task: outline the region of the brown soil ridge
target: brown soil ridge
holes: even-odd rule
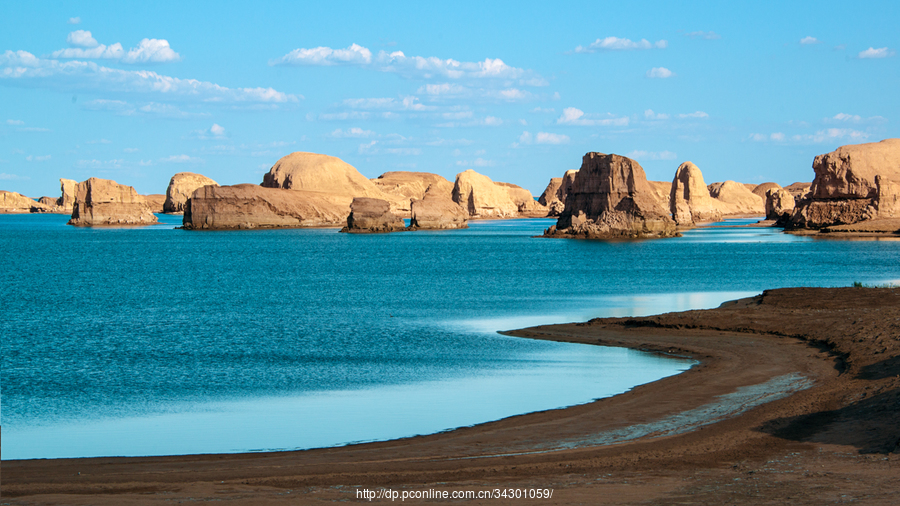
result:
[[[684,373],[635,388],[624,394],[569,408],[528,414],[448,432],[393,441],[295,452],[132,458],[61,459],[3,462],[2,499],[13,504],[149,504],[181,500],[281,504],[355,500],[358,487],[404,490],[480,490],[511,486],[553,488],[555,496],[544,504],[819,504],[850,499],[867,504],[895,504],[900,480],[900,288],[793,288],[767,291],[756,297],[724,304],[716,309],[666,314],[641,318],[596,319],[586,323],[540,326],[511,333],[522,337],[626,347],[693,357],[700,363]],[[743,409],[708,411],[736,393],[759,392],[760,385],[792,386],[793,394],[763,396]],[[682,431],[672,430],[691,413],[715,413]],[[659,431],[610,439],[606,436],[624,434],[635,427],[657,427]]]

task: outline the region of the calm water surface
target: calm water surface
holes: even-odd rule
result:
[[[723,301],[782,286],[846,286],[855,281],[878,283],[900,280],[900,243],[884,241],[824,241],[786,235],[771,229],[716,227],[694,230],[677,239],[615,243],[531,238],[554,222],[547,220],[473,222],[469,230],[375,235],[338,234],[334,229],[210,232],[172,230],[181,218],[161,215],[166,225],[140,228],[97,229],[66,227],[64,215],[0,215],[0,311],[3,459],[119,455],[187,454],[318,447],[436,432],[522,413],[588,402],[685,370],[691,363],[625,350],[501,337],[496,331],[539,324],[717,306]]]

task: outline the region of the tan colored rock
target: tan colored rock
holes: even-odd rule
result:
[[[143,196],[137,194],[133,187],[119,184],[111,180],[95,178],[91,178],[77,184],[75,190],[75,200],[71,217],[68,224],[78,226],[146,225],[158,223],[157,219],[152,213]]]
[[[153,213],[163,213],[164,205],[166,199],[166,195],[160,194],[150,194],[148,195],[142,195],[145,202]]]
[[[744,185],[733,181],[726,181],[719,183],[713,183],[711,186],[710,196],[722,203],[720,208],[723,215],[761,215],[765,214],[765,199],[755,194]]]
[[[51,197],[47,196],[42,196],[42,197],[38,199],[38,202],[50,208],[53,208],[57,206],[57,203],[58,199],[56,198]]]
[[[811,190],[812,182],[796,182],[783,188],[787,191],[795,198],[795,201],[800,199],[805,198],[810,194]]]
[[[72,209],[74,206],[77,181],[61,178],[60,180],[61,195],[56,204],[64,211],[71,213]]]
[[[512,183],[498,182],[494,184],[501,187],[506,190],[510,198],[517,206],[518,216],[539,217],[545,217],[548,213],[547,207],[539,203],[528,190]]]
[[[161,213],[183,213],[185,204],[187,200],[193,193],[197,189],[203,186],[210,185],[218,186],[218,183],[210,178],[199,174],[188,172],[183,172],[173,175],[167,188]]]
[[[452,183],[440,175],[423,172],[394,171],[385,173],[375,179],[370,180],[379,190],[395,199],[396,204],[392,206],[393,212],[407,216],[411,213],[410,204],[411,199],[422,199],[429,188],[436,192],[445,194],[447,198],[451,198],[453,187]]]
[[[390,204],[387,200],[364,197],[355,197],[351,204],[351,212],[347,218],[346,225],[340,232],[359,233],[387,233],[405,230],[405,224],[402,218],[392,213]]]
[[[470,217],[477,218],[502,218],[517,217],[519,210],[519,204],[514,201],[506,187],[496,184],[489,178],[470,169],[457,175],[452,194],[452,200],[461,206],[468,212]]]
[[[672,183],[665,181],[662,182],[658,181],[648,181],[650,184],[658,201],[668,210],[670,206],[670,202]]]
[[[5,191],[0,191],[0,213],[20,213],[43,212],[50,212],[50,207],[42,203],[36,201],[28,197],[15,192]]]
[[[265,176],[261,186],[266,187],[320,192],[345,197],[351,201],[356,197],[364,197],[381,198],[385,200],[396,200],[388,197],[373,183],[362,175],[357,169],[338,158],[321,154],[302,152],[294,152],[278,160]]]
[[[268,188],[250,184],[241,184],[232,186],[203,186],[194,191],[185,207],[183,222],[185,228],[196,230],[317,227],[339,227],[345,224],[348,212],[344,197],[322,192]]]
[[[900,139],[886,139],[879,142],[842,146],[833,152],[816,156],[813,163],[815,175],[812,185],[812,198],[817,200],[874,198],[876,193],[875,175],[895,181],[900,181]]]
[[[890,180],[877,174],[875,178],[876,188],[876,196],[874,204],[878,219],[883,219],[900,218],[900,182]]]
[[[751,190],[752,192],[764,200],[765,201],[768,190],[773,189],[779,189],[783,188],[778,184],[773,182],[767,182],[754,186]]]
[[[607,239],[616,238],[670,237],[677,234],[675,225],[667,210],[654,195],[654,190],[647,180],[643,168],[636,161],[620,155],[591,152],[584,155],[582,165],[575,177],[566,200],[566,206],[556,225],[545,231],[545,237],[573,237]]]
[[[692,226],[695,222],[720,221],[723,213],[721,204],[710,196],[709,190],[703,179],[703,175],[698,167],[693,162],[688,161],[681,164],[677,170],[671,188],[669,207],[674,220],[679,226]]]
[[[562,178],[551,178],[550,182],[538,201],[542,205],[547,207],[548,212],[547,216],[559,216],[563,211],[565,207],[565,201],[575,177],[577,170],[568,170]]]
[[[872,205],[874,199],[853,199],[825,200],[803,199],[795,208],[790,220],[786,227],[791,229],[798,228],[818,229],[838,225],[847,225],[874,218],[875,214]]]
[[[446,195],[441,188],[439,191],[427,191],[422,199],[415,199],[411,201],[411,211],[410,230],[432,230],[468,228],[468,212]]]
[[[779,222],[790,218],[795,206],[795,201],[793,196],[785,189],[779,187],[769,189],[766,194],[765,211],[767,220],[775,220]]]

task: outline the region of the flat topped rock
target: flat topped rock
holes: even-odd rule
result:
[[[78,226],[102,226],[147,225],[154,224],[158,222],[144,196],[139,195],[133,187],[119,184],[112,180],[91,178],[78,184],[75,188],[75,198],[72,214],[68,224]]]
[[[183,222],[185,229],[202,230],[318,227],[339,227],[345,223],[348,211],[344,199],[327,193],[262,187],[251,183],[231,186],[203,186],[194,191],[185,208]]]
[[[428,190],[422,199],[411,200],[411,211],[410,230],[434,230],[467,228],[468,212],[441,192]]]
[[[5,191],[0,191],[0,213],[20,213],[43,212],[50,212],[51,206],[34,200],[28,197],[15,192]]]
[[[386,233],[404,230],[405,226],[403,219],[392,213],[390,204],[387,200],[365,197],[356,197],[351,204],[351,211],[347,219],[347,225],[340,232],[359,233]]]
[[[842,146],[832,152],[816,156],[813,162],[815,177],[812,183],[812,198],[821,200],[830,199],[874,198],[876,194],[875,176],[879,175],[890,180],[900,182],[900,139],[893,138],[871,143]]]
[[[590,152],[584,156],[581,168],[575,175],[565,207],[556,225],[545,232],[547,237],[620,238],[669,237],[676,235],[675,224],[668,212],[655,195],[640,164],[629,158],[618,155]]]

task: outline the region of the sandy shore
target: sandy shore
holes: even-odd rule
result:
[[[693,357],[701,363],[686,373],[635,388],[628,393],[576,407],[529,414],[444,433],[386,442],[299,452],[135,458],[70,459],[3,462],[2,504],[148,504],[211,500],[232,504],[306,504],[336,500],[356,501],[361,488],[411,492],[431,490],[553,489],[552,498],[529,501],[547,504],[815,504],[842,502],[895,505],[900,494],[900,289],[841,288],[829,289],[798,288],[776,290],[716,309],[629,319],[598,319],[587,323],[535,327],[510,333],[522,337],[628,347]],[[521,499],[461,501],[477,504],[521,503]]]

